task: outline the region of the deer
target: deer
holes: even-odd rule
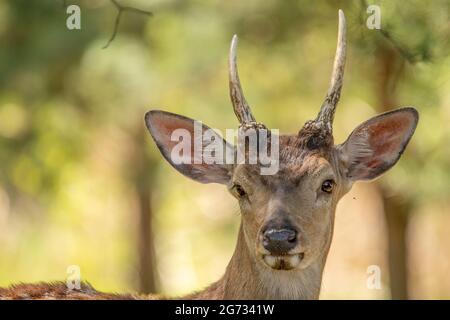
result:
[[[414,133],[418,122],[418,113],[414,107],[405,107],[375,116],[356,127],[343,143],[335,145],[333,137],[333,121],[337,105],[341,94],[346,56],[346,23],[343,11],[339,10],[339,20],[337,46],[329,88],[316,118],[306,122],[296,134],[273,136],[264,124],[257,122],[244,96],[237,69],[237,35],[232,39],[229,57],[229,91],[234,112],[239,122],[239,131],[244,134],[250,130],[257,132],[267,131],[269,145],[278,138],[278,171],[271,175],[260,175],[260,163],[200,163],[193,161],[178,164],[170,155],[176,143],[171,137],[171,132],[180,128],[194,135],[195,120],[180,115],[159,110],[148,111],[145,116],[145,123],[162,156],[180,173],[200,183],[216,183],[225,185],[238,202],[241,214],[241,219],[235,250],[222,278],[203,290],[181,297],[181,299],[319,299],[322,275],[332,240],[337,203],[351,188],[356,181],[368,181],[377,178],[396,164]],[[99,292],[86,282],[80,288],[70,290],[62,283],[21,284],[0,290],[1,299],[157,299],[152,295],[118,295]],[[235,152],[237,148],[218,136],[224,147]],[[202,124],[202,131],[210,129]]]

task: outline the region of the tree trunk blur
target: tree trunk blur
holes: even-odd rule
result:
[[[390,287],[392,299],[408,299],[407,263],[407,252],[408,248],[406,242],[406,231],[409,220],[409,207],[407,202],[397,196],[389,196],[387,191],[383,189],[382,193],[384,202],[384,208],[388,234],[388,250],[390,277]]]
[[[391,294],[391,299],[408,299],[407,259],[406,231],[409,223],[409,207],[407,203],[398,197],[394,196],[389,196],[389,191],[385,188],[381,187],[382,196],[384,203],[384,210],[387,229],[388,243],[389,274]],[[382,46],[377,53],[377,63],[376,65],[379,69],[376,79],[379,111],[384,112],[396,107],[395,87],[398,79],[402,72],[404,60],[394,49]]]
[[[153,237],[152,220],[152,204],[151,200],[152,180],[152,170],[151,160],[146,151],[147,146],[145,142],[146,138],[145,131],[142,124],[137,128],[140,128],[137,134],[135,143],[136,147],[135,157],[133,163],[135,164],[133,178],[136,192],[137,204],[137,231],[138,269],[139,273],[138,284],[139,293],[155,293],[157,289],[157,278],[155,270],[156,264]]]

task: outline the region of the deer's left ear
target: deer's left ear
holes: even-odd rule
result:
[[[342,172],[343,176],[352,181],[361,180],[370,180],[379,176],[389,169],[397,162],[413,134],[417,125],[418,119],[418,112],[413,108],[408,107],[385,113],[370,119],[357,127],[350,135],[346,142],[336,147],[341,163]]]

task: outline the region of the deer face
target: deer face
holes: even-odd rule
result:
[[[235,169],[229,189],[239,202],[242,215],[242,228],[248,246],[254,254],[254,258],[267,267],[278,270],[304,269],[312,262],[319,258],[328,246],[331,238],[335,206],[340,196],[339,191],[339,174],[325,157],[319,154],[306,152],[303,156],[281,160],[282,164],[279,171],[275,175],[261,176],[256,168],[246,165],[240,165]],[[282,143],[280,149],[288,151],[290,146]],[[293,138],[287,137],[287,142]]]
[[[173,160],[173,151],[180,142],[172,137],[174,130],[180,129],[189,134],[189,147],[194,145],[197,138],[194,120],[178,115],[161,111],[151,111],[146,114],[146,124],[152,136],[163,155],[175,169],[194,180],[204,183],[220,183],[226,185],[231,194],[238,200],[242,215],[242,230],[249,255],[261,266],[281,271],[305,269],[314,262],[325,258],[331,242],[335,210],[338,200],[349,190],[355,181],[374,179],[392,167],[398,160],[414,132],[418,119],[418,112],[412,108],[403,108],[377,116],[359,125],[343,144],[335,145],[332,133],[332,125],[335,108],[340,96],[345,60],[345,18],[340,10],[338,44],[330,87],[325,100],[316,119],[307,122],[296,135],[272,136],[267,140],[269,144],[278,138],[278,171],[270,175],[261,175],[261,165],[244,163],[237,164],[215,163],[199,161],[194,152],[189,152],[187,161],[181,163]],[[230,94],[235,113],[240,123],[240,132],[245,132],[250,128],[256,131],[266,130],[264,125],[256,122],[243,95],[237,71],[236,60],[237,37],[233,37],[230,53]],[[227,152],[236,153],[240,146],[234,147],[217,135],[214,140]],[[210,129],[203,124],[199,133],[205,133]],[[203,143],[202,149],[208,148],[208,143]]]

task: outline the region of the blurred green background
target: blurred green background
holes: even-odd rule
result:
[[[184,177],[165,163],[145,129],[143,115],[148,109],[159,108],[201,120],[215,129],[235,128],[237,123],[228,98],[227,57],[230,40],[234,32],[240,36],[239,57],[241,81],[256,118],[270,127],[293,133],[316,114],[328,87],[336,43],[338,7],[345,11],[348,27],[348,53],[344,88],[335,121],[335,141],[343,142],[353,128],[373,115],[401,106],[416,106],[420,113],[419,126],[402,159],[390,172],[374,183],[357,183],[338,207],[334,238],[325,270],[321,298],[362,298],[377,299],[400,298],[450,298],[450,138],[450,1],[282,1],[120,0],[121,4],[153,12],[153,17],[132,12],[123,12],[116,37],[106,49],[101,49],[112,35],[118,10],[109,0],[64,1],[52,0],[10,0],[0,2],[0,287],[17,282],[65,280],[68,265],[80,265],[82,277],[102,291],[153,292],[178,295],[202,288],[222,275],[234,249],[240,216],[237,204],[222,186],[198,184]],[[69,3],[81,6],[81,30],[68,30],[66,7]],[[380,5],[382,30],[370,30],[366,25],[368,4]],[[373,265],[381,267],[381,289],[368,289],[368,268]]]

